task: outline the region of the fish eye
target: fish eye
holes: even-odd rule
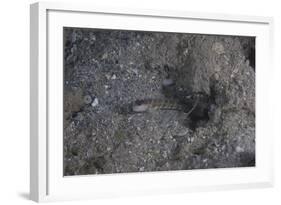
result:
[[[136,100],[135,103],[136,105],[140,105],[144,103],[143,102],[142,100]]]

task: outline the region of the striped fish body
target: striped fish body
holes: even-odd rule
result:
[[[171,100],[151,99],[147,99],[145,100],[138,100],[134,103],[132,108],[133,112],[147,112],[155,110],[172,110],[183,111],[185,110],[183,105],[177,101],[175,100]]]

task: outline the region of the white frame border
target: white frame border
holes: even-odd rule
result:
[[[132,15],[151,16],[175,18],[184,18],[206,20],[229,21],[268,24],[270,32],[270,52],[273,51],[273,19],[269,17],[249,16],[222,14],[204,13],[180,11],[167,11],[135,9],[115,8],[98,8],[94,5],[68,3],[40,2],[31,5],[30,10],[30,198],[35,201],[66,200],[69,198],[50,198],[48,191],[48,171],[47,173],[48,163],[47,157],[48,145],[47,137],[48,135],[48,119],[47,107],[48,93],[47,82],[48,78],[47,63],[47,14],[48,10],[56,10],[82,12],[89,12],[113,14]],[[270,162],[272,169],[271,178],[267,181],[249,184],[248,185],[242,184],[219,186],[200,187],[191,189],[177,190],[170,190],[172,192],[200,191],[258,187],[268,187],[273,185],[273,162]],[[272,53],[270,55],[270,64],[272,61]],[[273,146],[273,141],[270,137],[271,143]],[[274,65],[268,65],[271,67]]]

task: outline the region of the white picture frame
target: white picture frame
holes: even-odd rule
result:
[[[270,126],[271,113],[267,112],[266,108],[270,105],[266,96],[270,88],[270,81],[272,69],[273,31],[273,19],[269,17],[247,16],[179,11],[167,11],[115,8],[98,8],[94,5],[63,3],[55,3],[40,2],[31,5],[30,20],[30,109],[30,116],[31,122],[30,133],[30,199],[38,202],[45,201],[80,199],[89,199],[93,198],[149,194],[168,193],[245,188],[268,187],[273,186],[273,141]],[[182,29],[183,24],[187,25],[192,33],[243,35],[257,36],[256,73],[256,151],[257,162],[255,168],[248,168],[193,170],[172,172],[134,173],[128,174],[69,177],[63,177],[62,170],[62,134],[59,122],[63,120],[60,115],[62,108],[62,72],[53,70],[62,67],[62,38],[61,34],[63,26],[107,28],[120,28],[136,30],[177,31],[187,31]],[[157,27],[148,21],[157,23]],[[92,21],[96,18],[100,21]]]

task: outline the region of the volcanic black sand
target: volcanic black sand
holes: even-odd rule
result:
[[[168,33],[71,28],[64,28],[64,175],[102,174],[132,172],[180,170],[215,168],[255,166],[255,38],[249,37]],[[145,99],[156,100],[163,106],[161,102],[170,102],[181,103],[187,110],[157,109],[149,109],[142,112],[134,112],[133,107],[134,103]],[[194,107],[193,112],[187,112]],[[196,92],[201,95],[196,97]]]

